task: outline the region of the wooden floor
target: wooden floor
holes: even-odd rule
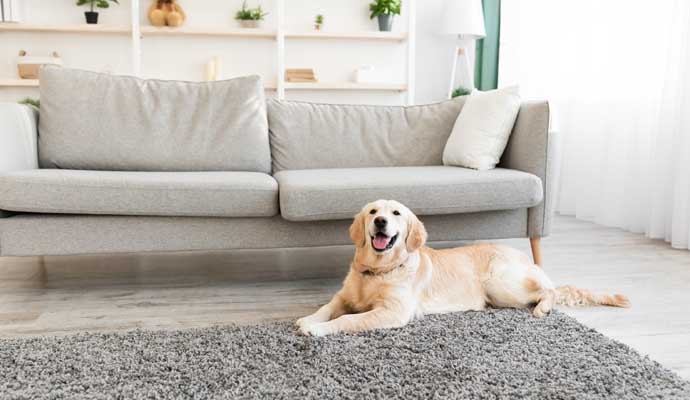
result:
[[[65,334],[81,331],[107,331],[137,328],[154,329],[173,329],[231,323],[248,323],[276,319],[293,319],[311,312],[333,294],[347,270],[352,251],[349,247],[263,251],[239,251],[223,253],[197,253],[35,258],[0,258],[0,337]],[[568,283],[597,290],[622,292],[631,298],[633,308],[626,310],[606,308],[564,310],[584,323],[645,353],[685,377],[690,379],[690,251],[673,250],[663,242],[559,216],[552,236],[542,241],[545,268],[557,284]],[[530,243],[524,239],[505,242],[527,251]]]

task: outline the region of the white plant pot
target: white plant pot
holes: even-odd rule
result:
[[[260,28],[261,24],[262,21],[258,20],[238,20],[238,22],[241,28],[249,28],[251,29]]]

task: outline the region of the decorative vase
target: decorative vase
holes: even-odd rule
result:
[[[315,24],[314,28],[316,29],[314,30],[320,31],[321,29],[321,24]]]
[[[249,28],[253,29],[255,28],[259,28],[261,24],[261,20],[239,20],[239,24],[241,28]]]
[[[91,11],[87,11],[83,14],[85,14],[86,22],[88,24],[97,24],[98,22],[98,18],[99,14],[100,13]]]
[[[393,15],[387,14],[383,14],[378,16],[378,20],[379,30],[385,32],[391,31],[392,30],[393,20]]]

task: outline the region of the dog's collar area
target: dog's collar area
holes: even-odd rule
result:
[[[362,275],[367,276],[381,276],[389,273],[396,270],[396,269],[401,268],[405,265],[401,264],[391,269],[385,271],[377,272],[370,269],[362,270],[364,271],[359,271]]]

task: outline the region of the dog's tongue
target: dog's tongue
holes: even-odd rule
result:
[[[390,241],[389,237],[382,234],[378,234],[374,237],[373,242],[373,246],[378,250],[384,250],[388,245]]]

